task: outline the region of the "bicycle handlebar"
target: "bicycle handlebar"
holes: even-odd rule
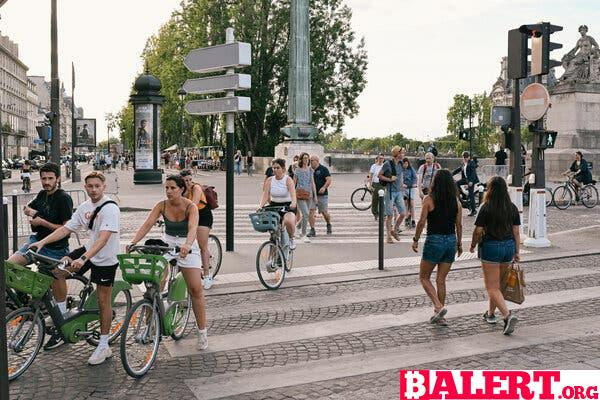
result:
[[[127,251],[129,253],[136,251],[142,253],[145,251],[150,251],[161,252],[163,255],[172,251],[176,253],[180,252],[180,246],[168,246],[146,245],[136,245],[128,248]]]
[[[27,253],[37,261],[42,263],[38,266],[41,268],[49,271],[55,268],[57,268],[62,271],[72,273],[66,269],[71,263],[67,260],[60,260],[56,259],[46,256],[37,253],[38,248],[34,246],[29,249]]]

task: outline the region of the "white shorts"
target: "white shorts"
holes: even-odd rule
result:
[[[195,268],[202,269],[202,263],[200,253],[200,249],[196,239],[194,241],[191,248],[190,253],[183,259],[180,255],[173,255],[169,253],[165,254],[165,258],[169,261],[173,259],[177,259],[177,266],[181,268]],[[182,246],[186,243],[187,239],[186,237],[177,237],[164,234],[163,239],[169,246]]]

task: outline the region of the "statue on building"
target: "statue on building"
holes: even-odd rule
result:
[[[578,82],[583,83],[600,82],[600,48],[596,40],[591,36],[587,35],[588,29],[587,25],[583,25],[578,28],[581,36],[576,45],[573,49],[564,55],[561,61],[565,71],[560,80],[562,82]]]

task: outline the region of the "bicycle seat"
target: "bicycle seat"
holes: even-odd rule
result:
[[[596,180],[592,180],[591,183],[593,185],[594,185],[598,182]]]

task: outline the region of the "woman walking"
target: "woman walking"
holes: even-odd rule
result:
[[[165,187],[167,200],[158,202],[153,208],[146,220],[136,233],[130,245],[133,246],[142,240],[161,216],[165,223],[165,233],[162,239],[170,246],[179,246],[180,250],[177,260],[177,264],[181,270],[187,286],[196,320],[198,333],[197,346],[198,350],[205,350],[208,346],[206,323],[206,309],[202,283],[202,273],[199,247],[196,239],[198,223],[198,209],[191,201],[182,196],[186,189],[186,183],[180,175],[171,175],[166,178]]]
[[[309,155],[305,152],[300,154],[297,168],[295,170],[294,182],[296,189],[296,193],[298,208],[301,213],[301,232],[303,240],[306,244],[311,240],[306,236],[306,232],[309,218],[309,214],[311,202],[317,202],[316,193],[316,188],[314,180],[314,172],[310,166]]]
[[[444,169],[438,171],[434,178],[429,194],[424,197],[421,214],[413,239],[412,250],[417,252],[419,239],[424,228],[427,223],[427,236],[420,265],[420,281],[426,293],[432,301],[434,308],[434,313],[429,323],[447,326],[445,318],[447,311],[445,307],[446,287],[446,278],[455,259],[456,252],[460,256],[462,252],[462,208],[458,199],[457,187],[449,170]],[[432,273],[437,265],[436,286],[435,288],[430,279]]]
[[[404,158],[402,162],[404,186],[404,196],[407,212],[409,216],[406,219],[406,226],[409,228],[415,228],[416,224],[415,219],[415,211],[414,202],[417,195],[417,175],[408,158]]]
[[[513,262],[519,262],[520,238],[519,226],[520,220],[518,209],[511,201],[509,196],[506,182],[503,178],[496,176],[489,180],[485,197],[475,222],[476,227],[473,233],[470,252],[474,252],[475,248],[479,243],[479,256],[482,266],[485,286],[489,297],[489,308],[482,317],[490,324],[496,324],[495,308],[499,308],[504,320],[503,334],[510,335],[514,330],[518,320],[508,309],[500,289],[500,281],[508,266]]]
[[[253,159],[252,152],[250,151],[247,152],[246,161],[246,165],[248,176],[252,177],[253,165]]]
[[[238,149],[234,157],[235,169],[236,175],[240,176],[241,175],[242,167],[242,157],[240,149],[239,151]]]

